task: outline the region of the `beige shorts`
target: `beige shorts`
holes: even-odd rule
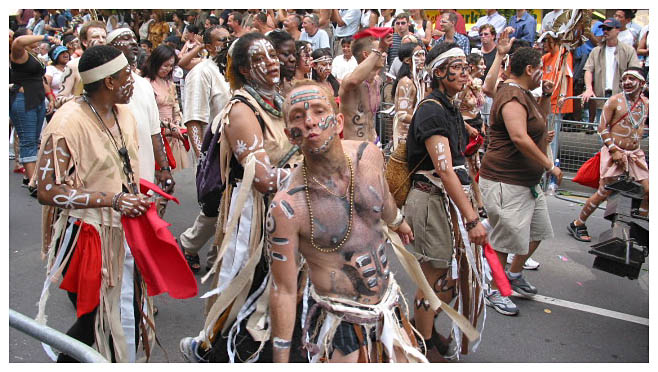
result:
[[[420,191],[412,188],[409,193],[404,208],[405,218],[414,233],[414,240],[406,247],[421,263],[428,262],[435,268],[444,269],[450,267],[454,250],[450,224],[448,218],[444,202],[444,196],[437,194],[432,194]]]
[[[546,198],[537,185],[538,197],[534,198],[529,187],[496,182],[480,177],[479,184],[484,204],[492,230],[489,235],[489,239],[494,250],[504,253],[511,253],[523,255],[528,253],[529,242],[546,240],[553,238],[553,231],[548,211]]]

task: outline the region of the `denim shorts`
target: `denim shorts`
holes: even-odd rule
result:
[[[18,92],[15,99],[12,104],[10,110],[10,116],[19,138],[19,151],[18,162],[25,163],[36,162],[37,158],[39,140],[45,117],[46,108],[44,102],[29,111],[25,111],[25,97],[24,93]]]

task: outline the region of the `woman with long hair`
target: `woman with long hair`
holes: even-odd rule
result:
[[[219,229],[218,236],[223,236],[219,250],[221,255],[207,275],[214,275],[210,291],[203,296],[210,296],[204,328],[197,337],[184,337],[180,343],[180,350],[187,361],[237,362],[244,361],[271,361],[272,345],[268,338],[256,339],[252,335],[268,333],[268,291],[276,289],[276,283],[270,282],[268,261],[271,257],[267,248],[263,246],[266,231],[273,232],[275,222],[266,218],[267,206],[278,207],[269,203],[274,193],[286,187],[292,165],[301,163],[301,158],[286,136],[283,115],[283,97],[275,90],[280,80],[280,63],[276,50],[262,33],[252,32],[242,36],[232,45],[227,75],[234,95],[220,114],[220,122],[215,130],[220,131],[220,159],[222,180],[226,186],[221,199]]]
[[[173,169],[182,169],[189,168],[191,164],[188,153],[184,145],[184,139],[180,130],[182,127],[181,123],[182,117],[175,87],[172,78],[172,72],[178,61],[176,54],[174,49],[166,45],[161,45],[154,49],[145,64],[142,76],[149,80],[154,91],[156,102],[158,106],[161,125],[162,135],[165,142],[165,147],[169,147],[174,160],[169,159],[169,163]]]
[[[398,144],[406,142],[407,133],[412,120],[413,114],[416,106],[425,96],[426,85],[423,76],[423,70],[425,63],[425,52],[423,47],[415,43],[406,43],[401,45],[398,53],[398,57],[402,63],[396,79],[393,84],[395,111],[393,126],[393,149],[397,148]]]
[[[296,40],[295,45],[297,53],[297,61],[295,75],[293,80],[302,80],[310,78],[311,66],[311,59],[312,47],[310,42],[305,41]]]
[[[51,113],[54,107],[55,97],[44,77],[46,70],[44,63],[40,61],[34,52],[41,42],[50,41],[51,37],[47,35],[31,35],[31,31],[24,29],[19,29],[14,35],[10,53],[10,83],[14,85],[10,89],[10,106],[9,114],[19,136],[19,161],[25,167],[27,179],[32,179],[35,170],[40,134],[43,126],[45,115]],[[36,187],[33,185],[28,187],[30,194],[36,197]],[[44,101],[47,96],[49,103],[47,109]]]
[[[311,55],[312,79],[323,85],[329,92],[333,92],[333,97],[338,97],[338,95],[340,84],[335,77],[331,74],[332,68],[332,51],[328,48],[318,48]]]

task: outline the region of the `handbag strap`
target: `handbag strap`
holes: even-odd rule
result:
[[[424,161],[429,155],[429,153],[426,153],[424,157],[418,162],[411,172],[410,171],[404,180],[392,194],[393,195],[397,194],[397,193],[406,182],[416,171]],[[437,100],[429,98],[427,98],[419,103],[417,107],[415,108],[414,112],[424,103],[429,102],[433,102],[440,106],[440,108],[444,106]]]

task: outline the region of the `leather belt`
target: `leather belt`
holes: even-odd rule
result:
[[[422,181],[415,180],[412,184],[413,189],[423,192],[435,195],[442,195],[443,191],[438,187],[434,184]]]

